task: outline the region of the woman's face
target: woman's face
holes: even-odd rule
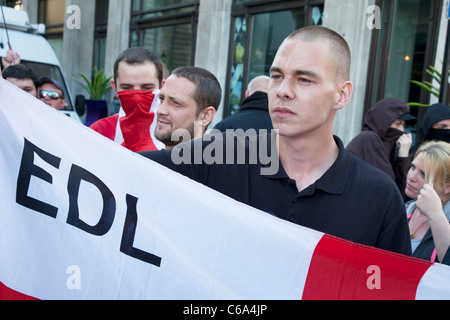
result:
[[[419,153],[412,163],[409,171],[407,177],[407,185],[405,191],[406,195],[412,199],[416,200],[421,190],[426,182],[425,179],[424,158],[423,153]]]

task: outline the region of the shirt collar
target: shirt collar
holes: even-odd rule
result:
[[[328,193],[338,195],[343,194],[347,180],[349,171],[350,170],[349,155],[345,148],[341,139],[336,136],[334,136],[335,141],[339,148],[339,154],[337,159],[330,169],[318,180],[312,185],[312,189],[320,189]],[[281,163],[280,164],[277,174],[269,176],[264,176],[268,179],[276,180],[285,179],[290,180],[290,178],[285,171]]]

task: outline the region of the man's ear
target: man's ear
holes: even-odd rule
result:
[[[116,84],[114,79],[111,79],[110,82],[110,84],[112,88],[114,91],[115,92],[117,93]]]
[[[210,106],[209,106],[201,112],[197,120],[202,122],[203,131],[206,131],[207,128],[213,120],[216,114],[216,111],[214,107]]]
[[[349,81],[344,81],[340,86],[338,94],[336,103],[335,107],[335,111],[343,109],[349,102],[352,96],[353,90],[353,84]]]

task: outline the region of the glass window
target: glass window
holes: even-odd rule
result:
[[[310,24],[315,25],[321,25],[323,20],[323,12],[324,4],[312,6],[299,6],[285,10],[278,10],[271,12],[266,6],[256,7],[252,7],[251,16],[236,16],[234,20],[234,25],[231,62],[228,89],[229,94],[225,103],[228,108],[225,112],[225,116],[231,115],[239,111],[243,99],[247,84],[255,77],[264,74],[269,76],[269,71],[279,46],[286,37],[295,30],[302,27]],[[242,4],[252,1],[236,0],[236,4]],[[247,26],[250,22],[250,28]],[[238,10],[242,10],[241,6]]]
[[[312,7],[311,22],[312,25],[322,25],[323,23],[323,17],[324,9],[324,5],[317,5]]]
[[[133,9],[134,13],[139,13],[141,18],[151,18],[164,16],[168,16],[179,13],[183,13],[192,11],[192,7],[197,4],[198,4],[198,0],[139,0],[133,0]]]
[[[243,89],[244,73],[244,60],[246,49],[247,27],[246,19],[242,17],[238,17],[235,19],[234,38],[234,46],[232,51],[233,55],[233,59],[231,69],[230,92],[230,96],[229,100],[230,106],[230,114],[234,114],[239,110],[240,106],[242,93]]]
[[[133,9],[131,21],[130,36],[132,46],[142,46],[152,51],[160,57],[170,71],[182,65],[193,65],[194,59],[195,41],[198,16],[198,12],[199,0],[133,0]]]
[[[179,13],[192,11],[191,6],[195,4],[195,1],[189,0],[153,0],[149,1],[144,1],[143,6],[143,11],[148,11],[153,10],[153,11],[157,8],[163,8],[165,9],[160,11],[149,13],[144,15],[144,18],[156,17],[169,15]]]
[[[165,63],[168,69],[172,70],[179,66],[190,65],[192,60],[192,29],[190,25],[186,24],[163,27],[151,28],[143,30],[143,39],[142,46],[147,48],[159,56],[161,60]],[[170,38],[170,42],[166,40]]]
[[[39,23],[42,23],[46,25],[46,35],[57,34],[62,36],[64,26],[65,8],[65,2],[58,0],[40,0],[39,5],[39,10],[38,17]]]
[[[421,81],[424,65],[427,45],[428,29],[430,10],[430,1],[426,0],[401,0],[396,2],[394,13],[394,23],[391,36],[388,65],[387,70],[385,92],[385,97],[396,97],[407,102],[420,100],[420,93],[411,85],[410,80],[416,80]]]
[[[7,0],[3,2],[2,1],[2,5],[9,7],[15,8],[15,9],[19,10],[23,10],[23,1],[21,0]]]
[[[47,37],[47,40],[53,49],[59,61],[61,62],[63,58],[63,39],[59,37]]]
[[[65,6],[65,2],[57,0],[39,0],[38,13],[38,22],[46,25],[46,29],[45,38],[47,39],[54,50],[59,60],[62,61],[63,57],[63,32],[64,28]]]
[[[375,54],[375,62],[368,80],[371,85],[368,89],[368,108],[385,97],[395,97],[406,102],[416,102],[427,103],[421,95],[421,90],[415,85],[410,80],[422,81],[424,76],[426,67],[433,64],[436,44],[433,35],[439,21],[439,0],[393,0],[382,4],[382,27],[379,31],[376,39]],[[418,110],[412,108],[412,112],[417,116]]]
[[[106,36],[98,36],[94,41],[94,66],[98,68],[99,69],[105,69],[106,48]]]
[[[169,7],[171,6],[183,4],[192,4],[196,1],[190,0],[144,0],[143,3],[143,10],[151,10]]]
[[[106,48],[107,32],[108,19],[109,5],[109,0],[96,0],[95,18],[94,37],[94,66],[100,69],[104,69],[105,67]]]
[[[279,47],[285,38],[287,36],[295,30],[305,25],[305,19],[304,8],[297,8],[299,9],[270,13],[266,13],[255,15],[252,20],[252,30],[258,30],[258,32],[253,32],[251,38],[249,62],[249,68],[248,79],[249,81],[255,77],[264,74],[268,75],[274,58]],[[283,21],[283,23],[278,22]]]

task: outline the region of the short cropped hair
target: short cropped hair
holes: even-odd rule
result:
[[[197,116],[205,109],[210,106],[214,107],[217,112],[221,101],[222,95],[221,87],[219,82],[215,76],[210,72],[208,70],[197,67],[187,66],[176,68],[172,73],[172,75],[185,78],[191,82],[194,83],[196,88],[194,94],[193,98],[196,102],[198,107],[197,112]]]
[[[154,64],[156,69],[159,83],[160,87],[162,86],[163,78],[163,66],[162,62],[158,56],[152,52],[147,49],[140,47],[134,47],[127,49],[120,54],[116,60],[114,66],[114,81],[116,82],[119,75],[118,74],[119,65],[122,61],[130,65],[142,65],[146,63],[146,62],[150,62]]]
[[[19,64],[15,65],[12,65],[7,68],[2,72],[2,76],[5,80],[8,78],[15,78],[21,80],[26,80],[31,79],[34,84],[35,88],[37,89],[39,85],[38,77],[36,73],[31,69],[25,65],[23,64]]]
[[[293,40],[297,39],[310,42],[322,39],[328,41],[332,55],[331,57],[334,61],[338,71],[337,72],[338,80],[348,81],[350,77],[351,61],[351,51],[347,42],[340,34],[328,28],[321,26],[310,26],[308,27],[300,28],[289,35],[287,39]]]

